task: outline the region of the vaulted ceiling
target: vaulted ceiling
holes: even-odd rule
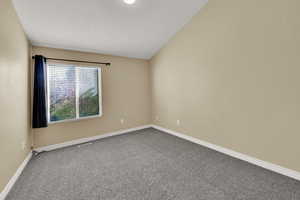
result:
[[[204,6],[207,0],[136,0],[136,4],[128,5],[121,0],[32,0],[28,1],[20,0],[13,0],[15,7],[26,32],[33,45],[44,46],[92,52],[106,54],[138,58],[149,59],[179,30]]]

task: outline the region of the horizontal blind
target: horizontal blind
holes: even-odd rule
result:
[[[92,116],[99,115],[99,84],[98,69],[94,67],[79,67],[68,65],[56,64],[48,65],[48,85],[49,116],[50,122],[60,121]]]
[[[79,117],[86,117],[95,115],[99,115],[99,96],[98,91],[99,93],[98,82],[98,69],[92,68],[78,68],[79,80],[78,79],[79,95]]]

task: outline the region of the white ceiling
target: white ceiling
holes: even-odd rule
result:
[[[125,5],[122,0],[23,0],[13,0],[15,7],[26,32],[33,45],[44,46],[92,52],[121,56],[138,58],[149,59],[178,31],[204,6],[207,0],[136,0],[136,4],[132,5]]]

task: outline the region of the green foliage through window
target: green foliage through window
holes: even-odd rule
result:
[[[50,122],[69,120],[73,119],[100,115],[99,96],[102,94],[99,94],[99,76],[99,69],[94,67],[79,67],[68,65],[56,64],[48,65],[48,90],[49,112]]]

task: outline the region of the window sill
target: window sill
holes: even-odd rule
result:
[[[75,119],[70,119],[58,121],[50,122],[47,123],[50,125],[58,124],[62,123],[73,122],[85,120],[91,119],[98,118],[102,117],[102,114],[99,114],[99,115],[84,117],[79,118]]]

